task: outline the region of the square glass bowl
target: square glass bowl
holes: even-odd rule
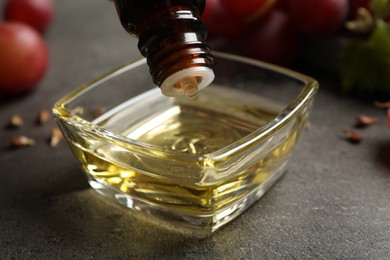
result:
[[[126,65],[103,76],[77,89],[57,102],[53,109],[54,115],[74,155],[87,175],[91,186],[98,192],[133,210],[135,214],[167,228],[200,237],[207,236],[236,217],[262,196],[286,171],[288,161],[307,121],[313,97],[318,86],[316,81],[299,73],[251,59],[216,52],[214,70],[216,77],[211,85],[200,91],[197,98],[189,99],[185,97],[171,98],[163,96],[151,80],[145,59]]]

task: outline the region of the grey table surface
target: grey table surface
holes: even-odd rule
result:
[[[50,109],[55,101],[76,87],[120,65],[140,58],[136,46],[136,40],[128,36],[121,28],[112,2],[101,0],[68,0],[56,2],[56,21],[45,36],[50,50],[51,60],[49,71],[36,90],[29,95],[11,100],[0,96],[0,215],[0,259],[253,259],[390,259],[390,132],[386,125],[384,113],[371,105],[348,97],[342,97],[332,90],[337,86],[337,81],[326,76],[316,75],[322,87],[317,97],[311,119],[311,128],[307,131],[290,163],[288,173],[260,200],[239,217],[209,238],[198,240],[162,230],[144,223],[132,216],[125,208],[115,205],[98,195],[90,187],[64,141],[53,150],[47,144],[50,128],[56,124],[52,121],[43,126],[35,126],[35,119],[40,109]],[[353,127],[356,115],[361,113],[381,118],[380,124],[360,130],[366,137],[360,145],[347,143],[340,134],[340,129]],[[18,150],[8,150],[9,138],[16,133],[28,134],[37,140],[37,146]],[[11,131],[3,128],[13,112],[25,117],[26,124],[23,128]]]

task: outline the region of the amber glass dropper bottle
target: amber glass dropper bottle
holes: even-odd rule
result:
[[[146,57],[154,83],[160,87],[163,94],[167,96],[172,96],[185,95],[189,97],[195,97],[200,89],[205,87],[213,81],[214,75],[212,68],[213,60],[209,47],[206,43],[207,29],[200,18],[205,6],[205,0],[114,0],[115,4],[121,23],[126,30],[139,39],[138,48],[143,56]]]

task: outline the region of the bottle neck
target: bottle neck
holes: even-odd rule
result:
[[[199,84],[200,88],[208,85],[214,76],[212,72],[213,57],[210,52],[210,49],[206,43],[207,29],[199,17],[204,6],[204,1],[184,0],[169,1],[153,0],[144,1],[146,0],[130,1],[116,0],[116,5],[122,24],[128,32],[139,38],[138,48],[143,56],[146,57],[154,83],[162,88],[163,93],[169,96],[179,94],[184,91],[186,93],[194,93],[193,89],[187,91],[179,86],[188,86],[189,78],[192,78],[193,85]]]
[[[142,55],[147,58],[148,63],[150,67],[150,71],[155,81],[155,84],[160,86],[166,78],[176,72],[189,67],[202,66],[211,67],[213,63],[209,48],[206,42],[207,29],[200,19],[198,14],[189,8],[182,6],[176,6],[162,10],[149,19],[140,24],[139,42],[138,47]]]
[[[196,12],[200,15],[203,13],[205,6],[205,0],[114,0],[117,12],[121,23],[125,30],[137,37],[141,29],[137,26],[144,21],[149,19],[161,10],[180,5],[185,6]]]

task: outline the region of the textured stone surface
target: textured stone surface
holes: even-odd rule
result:
[[[50,70],[35,92],[22,98],[11,100],[0,97],[0,210],[0,259],[119,259],[144,258],[175,259],[179,258],[208,259],[212,258],[231,259],[388,259],[390,251],[390,133],[386,126],[383,112],[354,99],[339,96],[332,91],[337,82],[324,76],[316,75],[322,85],[312,115],[312,126],[305,134],[290,164],[289,171],[262,199],[234,221],[209,238],[202,240],[195,240],[167,232],[140,222],[123,208],[112,204],[91,190],[65,143],[53,150],[46,144],[52,122],[44,126],[35,127],[35,119],[40,109],[51,107],[55,101],[74,88],[117,66],[140,57],[136,49],[136,41],[126,35],[120,26],[112,3],[104,0],[68,0],[56,2],[57,14],[55,23],[45,37],[49,45],[51,56]],[[343,140],[339,129],[353,127],[355,115],[361,113],[383,118],[380,124],[363,130],[366,138],[360,145],[353,145]],[[11,150],[7,149],[10,136],[15,133],[29,134],[39,142],[34,148]],[[25,118],[26,126],[18,130],[5,130],[3,126],[12,113],[19,113]]]

